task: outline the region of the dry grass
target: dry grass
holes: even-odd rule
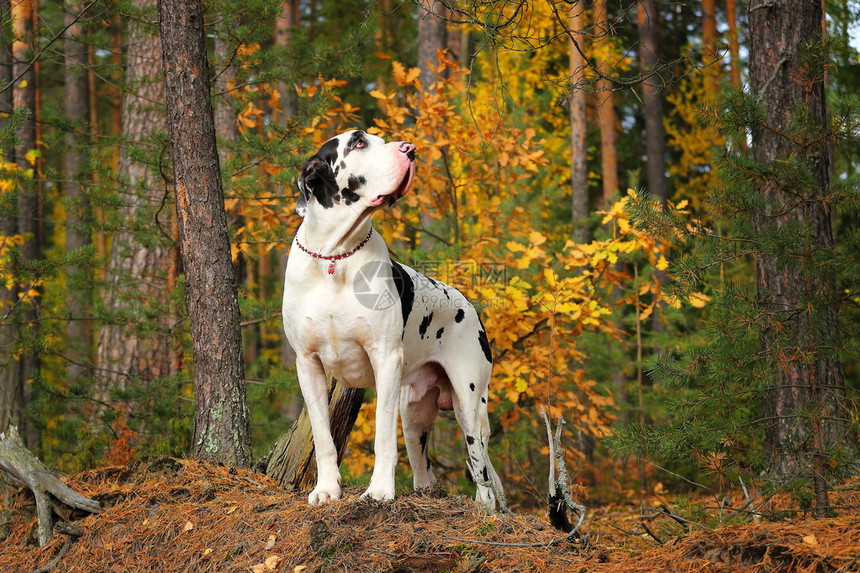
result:
[[[470,500],[441,493],[400,495],[393,503],[360,502],[358,489],[347,488],[342,502],[318,508],[308,506],[304,495],[286,492],[264,475],[191,461],[161,458],[89,471],[67,480],[74,489],[101,502],[104,509],[99,515],[74,516],[85,533],[76,539],[60,535],[42,549],[33,544],[32,498],[24,491],[13,496],[11,530],[0,546],[0,572],[32,572],[53,563],[52,571],[148,572],[351,571],[565,571],[660,571],[860,571],[860,518],[855,514],[832,519],[727,526],[719,529],[693,528],[697,531],[665,539],[661,548],[607,526],[613,517],[593,515],[585,528],[593,540],[587,547],[567,540],[543,521],[530,516],[490,515]],[[616,520],[624,530],[630,511]]]

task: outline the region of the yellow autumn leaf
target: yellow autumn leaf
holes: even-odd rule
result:
[[[532,230],[529,234],[529,240],[533,245],[538,246],[546,242],[547,238],[543,234],[536,230]]]
[[[658,260],[656,266],[657,269],[662,271],[667,269],[669,265],[668,260],[662,255],[661,255]]]
[[[37,159],[41,156],[41,152],[36,149],[31,149],[25,153],[25,158],[31,165],[35,165]]]
[[[696,308],[703,308],[711,299],[710,297],[701,292],[691,293],[688,300],[691,305]]]

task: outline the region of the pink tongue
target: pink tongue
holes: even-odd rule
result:
[[[379,205],[385,200],[386,196],[382,195],[384,196],[379,196],[375,198],[370,201],[373,205],[377,206]]]

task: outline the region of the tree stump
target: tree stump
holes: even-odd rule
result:
[[[299,490],[315,483],[317,475],[311,426],[306,407],[303,407],[301,414],[290,430],[279,438],[269,455],[260,463],[265,465],[265,473],[287,488]],[[364,397],[364,389],[347,388],[337,383],[335,379],[329,376],[329,409],[332,433],[337,451],[338,464],[342,461],[350,433],[354,425]]]
[[[16,427],[11,425],[6,432],[0,434],[0,469],[31,490],[35,497],[38,521],[37,533],[40,546],[44,545],[50,541],[52,532],[52,497],[68,506],[96,514],[100,509],[99,503],[77,493],[57,478],[53,471],[36,458],[24,445]]]

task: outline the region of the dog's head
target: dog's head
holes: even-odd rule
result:
[[[329,140],[305,163],[298,179],[299,197],[297,212],[304,217],[309,202],[315,201],[323,208],[328,209],[343,205],[362,209],[378,207],[386,204],[391,205],[408,191],[415,174],[415,145],[403,141],[386,143],[382,138],[357,130],[340,134]]]

